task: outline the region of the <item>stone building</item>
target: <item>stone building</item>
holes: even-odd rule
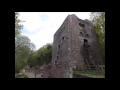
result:
[[[54,35],[53,49],[52,56],[52,67],[51,71],[52,77],[57,78],[72,78],[73,76],[73,68],[74,68],[87,69],[85,68],[91,69],[93,67],[97,68],[96,66],[100,64],[101,64],[101,58],[98,45],[98,42],[96,38],[96,34],[93,28],[93,24],[88,20],[82,20],[78,18],[75,14],[71,14],[73,15],[68,15],[66,19],[64,21],[60,28],[58,29]]]
[[[51,78],[51,63],[47,64],[44,64],[43,66],[41,78]]]

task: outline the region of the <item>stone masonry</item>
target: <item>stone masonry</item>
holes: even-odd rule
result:
[[[72,78],[73,76],[73,68],[78,68],[83,69],[92,67],[90,65],[96,66],[100,64],[101,64],[101,58],[98,45],[98,42],[96,38],[96,34],[93,28],[93,24],[88,20],[82,20],[78,18],[75,14],[71,14],[73,15],[68,15],[66,19],[64,21],[60,28],[58,29],[54,35],[53,49],[52,56],[52,63],[51,76],[54,78]]]

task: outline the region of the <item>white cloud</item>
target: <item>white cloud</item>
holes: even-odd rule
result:
[[[24,27],[24,29],[22,29],[27,31],[25,32],[29,32],[28,33],[24,33],[25,31],[22,31],[22,34],[27,36],[31,39],[31,43],[32,41],[36,46],[36,50],[38,49],[47,43],[49,43],[53,42],[53,36],[55,32],[56,32],[63,22],[68,15],[69,14],[74,14],[80,18],[81,19],[89,19],[89,16],[90,12],[20,12],[20,14],[19,18],[22,20],[27,21],[23,23]]]

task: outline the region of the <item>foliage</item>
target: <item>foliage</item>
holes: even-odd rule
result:
[[[16,37],[15,44],[15,65],[16,69],[15,67],[16,70],[14,70],[18,72],[21,68],[22,69],[26,64],[27,66],[27,61],[29,56],[33,51],[35,47],[35,45],[31,43],[29,38],[25,36],[19,35]]]
[[[92,12],[91,15],[91,21],[93,22],[95,31],[96,31],[97,36],[99,44],[101,54],[103,62],[104,65],[105,63],[105,12]]]
[[[28,64],[34,66],[40,66],[44,64],[45,62],[46,64],[51,62],[52,58],[52,44],[49,44],[49,43],[45,45],[36,51],[31,53],[28,60]]]
[[[19,14],[20,16],[19,12],[15,12],[15,36],[21,33],[20,29],[21,30],[23,27],[23,25],[19,23],[24,22],[26,21],[21,21],[19,18]]]
[[[35,47],[36,46],[32,43],[31,42],[29,38],[27,36],[21,35],[21,30],[23,27],[22,23],[21,25],[20,23],[24,22],[19,19],[19,14],[20,16],[19,12],[15,12],[15,72],[18,73],[19,73],[19,71],[27,65],[32,66],[34,66],[31,68],[37,70],[39,67],[40,66],[44,63],[49,63],[51,61],[52,57],[52,44],[47,44],[43,46],[43,47],[36,51],[34,51]]]
[[[36,72],[45,62],[46,64],[51,62],[52,58],[52,44],[49,44],[49,43],[45,45],[36,51],[32,51],[29,56],[28,59],[28,60],[27,64],[32,67],[30,68],[35,70],[35,78],[37,73]]]
[[[52,58],[52,44],[47,44],[45,45],[41,48],[38,50],[38,55],[39,53],[38,57],[38,61],[40,61],[42,65],[45,61],[46,64],[51,62]]]
[[[35,47],[36,46],[32,43],[31,42],[29,38],[27,36],[21,35],[21,30],[23,27],[24,26],[20,24],[20,22],[24,22],[20,20],[19,17],[19,13],[17,12],[15,12],[15,72],[18,73],[19,73],[20,70],[26,65],[27,65],[27,61],[30,54],[34,51]]]

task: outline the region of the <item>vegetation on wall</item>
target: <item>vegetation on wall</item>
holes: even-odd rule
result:
[[[99,43],[100,50],[103,62],[104,65],[105,63],[105,12],[91,12],[90,19],[93,23],[94,24],[94,28],[96,32],[98,41]]]

